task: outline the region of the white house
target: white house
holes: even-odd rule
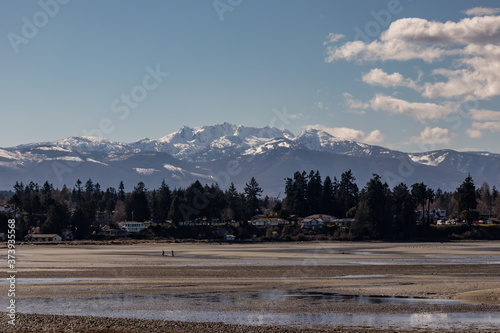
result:
[[[140,232],[145,229],[145,226],[143,222],[131,221],[126,221],[122,222],[118,222],[118,224],[122,230],[126,230],[128,232],[136,233]]]

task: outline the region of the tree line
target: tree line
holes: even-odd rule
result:
[[[1,195],[13,209],[17,218],[18,234],[23,236],[31,232],[58,233],[63,229],[71,229],[79,240],[86,238],[104,222],[117,229],[116,223],[122,221],[160,221],[171,220],[175,226],[182,221],[192,221],[197,219],[247,221],[254,215],[263,213],[268,216],[290,219],[316,214],[326,214],[341,218],[345,217],[356,218],[350,229],[351,236],[358,238],[412,238],[417,220],[417,210],[421,210],[420,223],[428,226],[432,221],[429,213],[432,207],[446,209],[448,213],[459,212],[457,217],[470,223],[478,218],[479,214],[492,216],[500,213],[500,199],[496,188],[490,189],[486,182],[478,189],[469,175],[455,192],[434,191],[423,183],[416,183],[409,187],[402,183],[391,189],[376,173],[360,191],[352,171],[348,170],[340,174],[340,179],[327,177],[323,180],[319,171],[295,172],[292,177],[285,179],[285,199],[262,197],[263,191],[255,178],[251,178],[242,191],[238,191],[233,183],[225,191],[216,184],[204,185],[197,181],[185,188],[170,188],[164,180],[157,189],[148,190],[141,181],[129,192],[125,192],[124,182],[120,182],[118,188],[110,187],[103,189],[89,178],[85,183],[78,179],[72,189],[65,186],[59,190],[47,182],[42,185],[32,182],[26,185],[17,181],[9,198],[5,192]],[[0,212],[1,232],[5,231],[7,219],[12,216]]]

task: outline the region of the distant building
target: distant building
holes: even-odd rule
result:
[[[265,217],[263,218],[256,219],[248,221],[255,226],[279,226],[288,225],[291,223],[290,222],[284,219],[278,218],[268,218]]]
[[[353,218],[342,218],[340,219],[335,219],[335,220],[331,222],[333,222],[338,226],[344,226],[348,227],[354,223],[355,219]]]
[[[301,228],[306,229],[322,229],[325,225],[325,224],[321,219],[313,218],[304,218],[301,223]]]
[[[236,240],[236,236],[232,235],[226,235],[225,238],[226,241],[234,241]]]
[[[321,221],[325,223],[329,222],[333,222],[336,218],[336,217],[330,215],[324,214],[315,214],[305,217],[305,219],[315,219],[319,221]]]
[[[28,239],[34,241],[60,241],[62,240],[61,236],[60,236],[56,234],[30,234],[32,235],[28,236]]]
[[[64,229],[62,230],[61,231],[61,237],[63,240],[70,241],[74,240],[74,238],[75,238],[73,233],[72,230],[68,229]]]
[[[118,224],[122,230],[133,233],[136,233],[140,232],[145,229],[145,226],[143,222],[129,221],[125,221],[123,222],[118,222]]]
[[[146,229],[148,227],[153,227],[157,226],[162,227],[167,227],[173,224],[171,220],[150,220],[152,221],[147,221],[143,223]]]
[[[322,229],[328,223],[332,223],[337,219],[333,216],[324,214],[315,214],[306,217],[300,221],[301,228],[306,229]]]
[[[112,229],[103,229],[97,234],[99,235],[108,236],[118,238],[126,238],[127,236],[127,232],[126,230]]]

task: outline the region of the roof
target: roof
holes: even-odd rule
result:
[[[253,220],[250,221],[254,222],[288,222],[290,221],[280,218],[269,218],[265,217],[267,218],[261,218]]]
[[[330,215],[324,214],[315,214],[311,215],[304,218],[312,219],[314,218],[319,219],[317,218],[324,219],[335,219],[335,217]]]

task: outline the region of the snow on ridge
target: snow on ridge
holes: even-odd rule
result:
[[[176,167],[172,165],[168,164],[164,164],[164,168],[170,171],[183,173],[184,170],[182,168]]]
[[[41,147],[36,147],[36,149],[48,151],[56,151],[71,152],[71,150],[58,146],[39,146]]]
[[[0,149],[0,157],[13,160],[17,159],[21,159],[22,157],[22,155],[18,152],[13,152],[2,149]]]
[[[87,158],[86,161],[94,163],[99,164],[106,166],[108,166],[108,164],[101,162],[91,158]]]
[[[443,162],[446,157],[446,154],[438,155],[440,156],[435,157],[431,154],[417,155],[409,154],[408,156],[410,157],[413,162],[425,165],[432,166],[437,166],[441,163]]]
[[[153,168],[133,168],[137,173],[145,175],[150,175],[154,173],[155,172],[160,172],[160,170],[157,170]]]
[[[79,162],[83,162],[83,159],[77,156],[59,156],[61,157],[47,158],[45,159],[46,161],[51,160],[60,160],[64,161]]]

